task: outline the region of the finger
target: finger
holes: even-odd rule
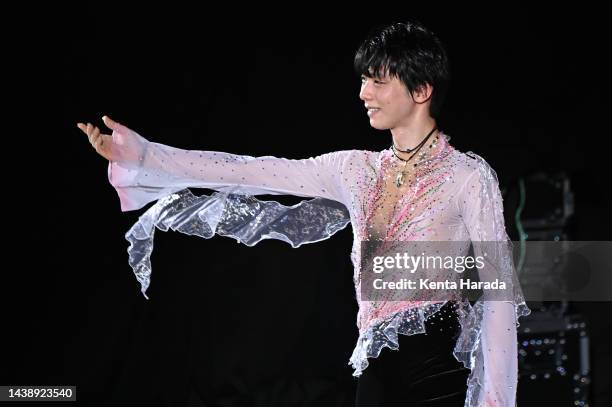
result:
[[[92,127],[89,132],[88,136],[89,142],[93,144],[94,138],[96,127]]]
[[[103,144],[103,138],[99,136],[94,140],[93,145],[96,151],[99,153],[101,148]]]
[[[89,137],[87,125],[83,123],[79,123],[78,126],[81,131],[88,137]]]
[[[100,129],[97,127],[95,127],[92,132],[90,137],[90,141],[93,145],[95,142],[99,137],[100,133]]]
[[[116,130],[119,124],[111,119],[111,118],[105,115],[102,118],[102,119],[104,123],[108,128],[112,130]]]
[[[111,160],[111,156],[109,144],[109,138],[110,136],[101,135],[97,141],[96,142],[96,149],[97,153],[104,157],[105,159],[110,160]]]

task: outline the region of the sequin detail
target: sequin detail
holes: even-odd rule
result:
[[[503,219],[503,205],[496,175],[483,158],[473,153],[461,153],[451,146],[447,135],[440,132],[433,146],[418,156],[399,189],[393,180],[400,164],[389,149],[377,152],[362,150],[337,151],[305,159],[288,159],[269,156],[255,157],[218,152],[185,150],[150,142],[126,127],[119,125],[113,132],[112,160],[109,164],[108,177],[119,195],[122,211],[138,209],[153,201],[159,201],[146,211],[126,236],[131,243],[130,262],[145,294],[151,274],[150,256],[154,228],[171,229],[208,238],[217,234],[235,238],[241,243],[252,244],[267,238],[283,240],[295,247],[301,244],[327,239],[351,222],[354,236],[351,258],[358,306],[357,324],[359,338],[349,361],[358,377],[367,366],[369,358],[378,356],[385,347],[397,349],[399,334],[409,335],[425,333],[425,320],[434,316],[445,303],[437,301],[364,301],[360,296],[361,246],[363,241],[380,241],[382,245],[392,245],[396,242],[431,241],[484,241],[509,242]],[[496,273],[515,282],[513,301],[488,301],[484,298],[472,304],[467,301],[458,302],[456,311],[461,328],[454,350],[454,356],[470,370],[465,406],[481,406],[486,398],[496,399],[503,406],[514,406],[517,377],[516,327],[519,317],[530,314],[517,281],[507,245],[500,245],[491,258]],[[287,194],[311,198],[291,207],[259,200],[253,194]],[[219,192],[210,196],[196,197],[184,188],[208,188]]]

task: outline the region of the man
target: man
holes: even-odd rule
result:
[[[190,187],[200,187],[246,195],[269,194],[287,194],[338,201],[348,208],[355,238],[352,252],[359,314],[357,320],[360,336],[350,361],[359,380],[357,406],[409,402],[418,405],[514,406],[517,380],[516,318],[529,313],[517,284],[511,287],[505,301],[478,301],[472,306],[469,302],[445,301],[418,302],[405,297],[398,301],[371,300],[362,294],[362,247],[371,241],[394,242],[463,241],[462,254],[466,254],[471,242],[507,241],[501,197],[494,172],[482,158],[461,153],[448,144],[449,138],[439,130],[435,118],[439,112],[449,79],[447,55],[436,36],[417,22],[393,24],[373,31],[355,54],[355,67],[362,80],[361,93],[372,128],[391,131],[391,148],[378,152],[359,150],[336,151],[311,158],[298,160],[267,156],[253,157],[220,152],[185,150],[150,142],[130,129],[104,116],[104,123],[114,131],[112,135],[102,134],[93,124],[78,124],[98,153],[109,160],[109,179],[119,194],[122,210],[132,210]],[[262,236],[290,241],[296,247],[303,242],[323,240],[297,234],[288,239],[286,231],[308,230],[289,226],[305,221],[285,207],[274,207],[274,219],[265,217],[247,218],[244,211],[215,232],[231,230],[265,231]],[[484,272],[510,280],[513,272],[508,253],[502,244],[493,248],[493,260]],[[216,226],[221,213],[213,208],[246,204],[214,196],[204,204],[198,218]],[[331,222],[338,225],[338,217],[327,217],[329,224],[315,224],[316,220],[337,210],[336,206],[322,202],[316,211],[308,212],[315,229],[326,231]],[[172,206],[172,211],[155,209],[151,213],[153,226],[164,213],[181,213],[184,207],[175,203],[180,197],[162,204]],[[139,277],[145,291],[151,274],[149,270]],[[230,235],[243,242],[244,236]],[[399,349],[399,354],[383,348]],[[257,207],[267,206],[258,201]]]

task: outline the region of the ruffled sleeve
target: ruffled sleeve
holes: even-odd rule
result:
[[[473,168],[458,196],[460,211],[474,249],[474,256],[483,256],[485,266],[479,270],[480,281],[503,281],[506,285],[506,289],[500,292],[493,290],[483,290],[483,294],[473,307],[476,336],[476,344],[469,361],[472,372],[468,380],[469,392],[466,406],[486,406],[515,407],[518,374],[517,333],[518,317],[528,315],[531,311],[526,306],[515,271],[512,258],[512,245],[506,232],[503,214],[503,203],[496,174],[483,158],[472,153],[467,153],[474,158]]]
[[[108,179],[120,197],[121,211],[138,210],[148,203],[189,187],[211,189],[222,192],[250,195],[270,194],[275,195],[293,195],[303,197],[319,197],[346,203],[345,193],[341,179],[351,150],[333,152],[305,159],[289,159],[270,156],[255,157],[212,151],[185,150],[149,141],[134,131],[117,123],[112,134],[113,143],[111,150],[113,158],[108,167]]]
[[[224,192],[216,192],[211,195],[196,196],[186,189],[160,199],[143,213],[125,236],[130,243],[128,250],[130,264],[138,281],[140,282],[143,295],[148,299],[146,292],[149,286],[152,274],[151,259],[155,229],[166,231],[171,230],[208,239],[216,235],[230,237],[243,244],[252,246],[265,239],[274,239],[283,241],[296,248],[304,244],[326,240],[350,223],[350,216],[346,207],[337,201],[320,198],[304,200],[293,206],[286,206],[274,201],[262,201],[252,196],[240,195]]]

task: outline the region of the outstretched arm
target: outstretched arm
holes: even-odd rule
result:
[[[138,209],[150,202],[188,187],[196,187],[254,195],[263,194],[281,194],[308,197],[322,197],[345,203],[345,192],[341,181],[343,171],[346,166],[350,151],[339,151],[305,159],[289,159],[270,156],[255,157],[212,151],[186,150],[148,141],[137,133],[105,116],[103,120],[112,131],[112,135],[100,134],[98,129],[90,125],[79,124],[79,128],[85,132],[98,153],[109,160],[109,180],[119,194],[122,211]]]

